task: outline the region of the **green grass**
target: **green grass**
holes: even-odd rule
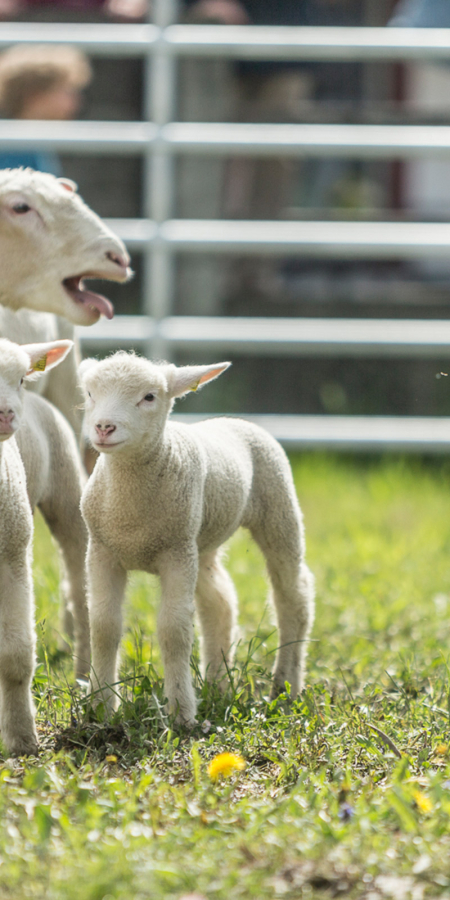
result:
[[[302,699],[290,704],[286,697],[272,704],[267,701],[276,640],[261,556],[244,532],[237,534],[228,547],[228,563],[241,599],[241,640],[226,696],[201,683],[195,651],[192,664],[199,698],[199,729],[191,735],[174,733],[164,714],[160,656],[154,636],[158,594],[156,582],[136,572],[130,581],[123,648],[124,703],[109,723],[88,712],[73,681],[70,661],[59,652],[58,560],[41,520],[36,526],[35,573],[39,647],[35,687],[42,752],[41,758],[0,764],[0,898],[62,900],[170,900],[195,891],[211,900],[242,898],[353,898],[411,900],[450,896],[450,735],[449,731],[450,519],[450,466],[446,461],[428,462],[393,458],[366,460],[310,455],[292,459],[306,526],[308,561],[317,579],[317,614],[310,647],[306,690]],[[210,782],[207,762],[224,750],[243,756],[247,767],[227,780]]]

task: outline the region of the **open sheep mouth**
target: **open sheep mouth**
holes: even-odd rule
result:
[[[114,309],[112,304],[108,299],[101,295],[88,290],[83,286],[83,276],[75,276],[64,279],[63,284],[66,291],[74,302],[95,309],[107,318],[112,319],[114,315]]]

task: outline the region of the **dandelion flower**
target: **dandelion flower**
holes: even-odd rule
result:
[[[416,789],[413,793],[414,800],[419,810],[423,813],[429,813],[433,808],[432,800],[422,792],[417,790]]]
[[[245,767],[245,763],[244,759],[236,754],[225,752],[214,757],[207,767],[208,774],[211,780],[215,780],[222,775],[227,777],[236,770],[243,770]]]

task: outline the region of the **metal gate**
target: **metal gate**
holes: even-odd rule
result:
[[[145,219],[109,219],[108,224],[122,237],[131,251],[139,249],[145,256],[145,276],[141,316],[122,316],[78,331],[84,348],[100,342],[111,348],[136,344],[147,354],[170,355],[171,348],[202,347],[244,355],[423,357],[450,355],[450,321],[355,319],[187,317],[173,316],[174,253],[227,252],[347,259],[448,258],[450,254],[450,224],[426,222],[287,222],[191,220],[173,218],[174,161],[178,154],[285,155],[295,157],[343,157],[380,159],[434,157],[450,159],[450,127],[406,125],[284,125],[175,122],[176,68],[179,57],[221,57],[247,59],[346,61],[441,60],[450,58],[450,29],[411,29],[176,25],[176,0],[156,0],[154,23],[141,25],[5,23],[0,26],[0,48],[17,43],[69,43],[93,55],[145,58],[145,120],[141,122],[34,122],[10,120],[0,122],[0,144],[6,149],[28,146],[93,154],[143,154],[145,169]],[[288,447],[323,447],[353,449],[396,449],[445,453],[450,439],[450,417],[298,416],[248,416],[267,428]]]

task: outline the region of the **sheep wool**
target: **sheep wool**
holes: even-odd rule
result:
[[[73,324],[89,325],[96,322],[101,314],[112,317],[114,308],[106,298],[86,289],[83,279],[93,277],[122,282],[130,278],[129,257],[123,243],[83,201],[78,194],[74,182],[30,169],[0,169],[0,268],[2,275],[0,286],[0,335],[18,343],[74,339]],[[77,353],[70,353],[58,373],[50,372],[37,382],[38,390],[60,409],[77,433],[81,433],[80,394],[77,377]]]
[[[6,340],[0,340],[0,574],[2,589],[0,599],[0,730],[2,740],[11,756],[32,753],[37,751],[37,737],[34,720],[34,708],[31,693],[35,647],[33,590],[31,569],[32,513],[27,490],[26,474],[15,436],[26,411],[27,402],[38,398],[27,397],[22,385],[26,379],[36,377],[47,368],[57,365],[67,354],[72,346],[70,340],[20,347]],[[36,421],[39,435],[43,434],[42,427]]]
[[[86,427],[89,439],[101,455],[83,493],[82,510],[90,535],[87,561],[92,657],[91,690],[112,709],[117,704],[118,654],[122,628],[122,607],[128,570],[137,569],[158,575],[161,582],[161,601],[158,620],[158,635],[163,661],[168,709],[178,722],[191,727],[195,722],[196,702],[189,667],[195,608],[200,622],[202,666],[206,678],[226,681],[226,667],[232,664],[236,640],[237,599],[231,579],[221,562],[220,547],[241,525],[248,529],[264,554],[272,587],[279,628],[279,645],[273,673],[273,697],[284,690],[289,681],[292,697],[302,689],[307,642],[314,615],[314,580],[305,563],[302,518],[287,457],[277,442],[264,430],[242,419],[214,418],[187,426],[168,419],[174,400],[218,377],[230,364],[178,367],[171,364],[157,364],[121,351],[100,362],[85,359],[80,368],[80,377],[86,398]]]
[[[85,563],[87,548],[87,530],[81,515],[80,504],[85,477],[74,432],[65,418],[54,406],[39,395],[26,391],[23,398],[23,414],[21,426],[17,433],[16,439],[25,469],[28,498],[32,510],[38,507],[60,548],[64,574],[62,581],[62,596],[64,603],[62,621],[62,633],[73,639],[75,676],[84,679],[89,675],[90,663],[90,636],[86,586]]]

